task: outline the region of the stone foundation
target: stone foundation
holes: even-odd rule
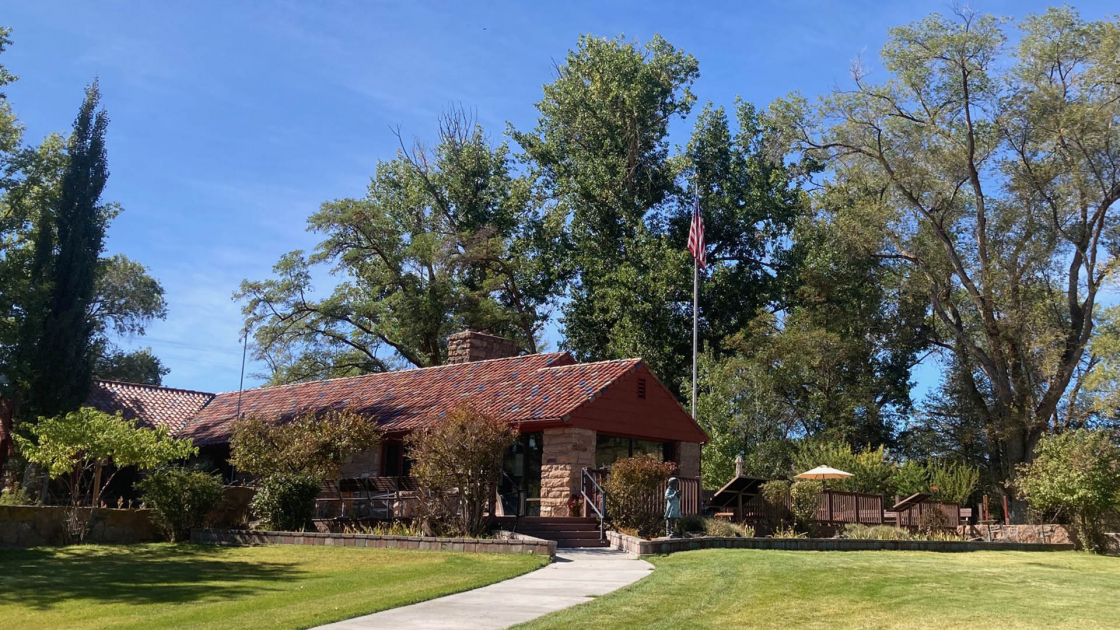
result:
[[[544,431],[541,480],[541,516],[555,517],[578,516],[578,514],[570,514],[567,504],[571,496],[580,494],[581,468],[595,466],[596,431],[573,427],[563,427]]]

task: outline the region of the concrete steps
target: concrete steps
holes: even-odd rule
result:
[[[595,518],[536,517],[522,517],[517,524],[517,532],[526,535],[544,539],[556,541],[558,546],[562,548],[579,548],[608,547],[608,542],[600,540],[599,524]],[[504,518],[498,520],[504,528],[513,528],[515,519],[510,518]]]

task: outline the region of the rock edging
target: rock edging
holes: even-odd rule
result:
[[[501,530],[494,539],[405,536],[347,533],[260,531],[224,529],[192,529],[191,542],[198,544],[206,544],[236,546],[259,545],[306,545],[404,549],[485,553],[521,553],[556,557],[556,542]]]
[[[1065,551],[1074,549],[1074,544],[1057,544],[994,542],[894,540],[847,539],[825,538],[763,538],[707,537],[665,540],[647,540],[609,530],[606,535],[611,546],[639,557],[713,548],[790,550],[797,551],[925,551],[948,552],[995,551]]]

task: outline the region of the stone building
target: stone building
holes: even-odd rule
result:
[[[321,410],[345,408],[368,416],[383,429],[385,437],[377,448],[352,458],[343,467],[344,477],[408,477],[410,461],[402,437],[464,403],[516,425],[521,436],[506,458],[503,485],[518,487],[521,505],[515,507],[521,515],[569,517],[569,500],[580,493],[581,470],[607,467],[618,458],[646,452],[677,463],[680,477],[700,477],[700,447],[708,437],[640,358],[578,364],[567,352],[518,355],[514,341],[470,330],[449,337],[449,363],[441,366],[303,383],[216,394],[121,383],[97,383],[91,404],[107,411],[123,410],[127,416],[169,427],[177,437],[191,437],[213,463],[227,458],[231,424],[239,413],[279,419]]]

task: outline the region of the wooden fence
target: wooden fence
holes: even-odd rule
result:
[[[681,499],[680,503],[682,515],[693,515],[701,513],[701,498],[702,492],[701,479],[697,477],[678,477]],[[665,508],[665,495],[668,481],[661,484],[656,491],[646,498],[645,502],[650,513],[663,513]],[[600,486],[604,485],[609,473],[608,469],[589,469],[588,471]],[[588,496],[592,496],[593,488],[584,488]],[[586,508],[583,515],[588,515]],[[595,496],[593,500],[599,500]]]
[[[926,501],[897,512],[886,512],[887,521],[901,527],[916,528],[922,525],[923,517],[933,510],[943,513],[945,526],[951,528],[958,528],[961,524],[961,509],[959,504],[933,501]]]
[[[858,523],[870,525],[884,524],[885,518],[882,495],[827,490],[822,493],[818,507],[814,514],[814,520],[823,523]],[[743,501],[743,512],[738,519],[750,523],[757,523],[769,521],[788,521],[792,519],[790,497],[786,496],[783,505],[772,505],[757,495]]]

